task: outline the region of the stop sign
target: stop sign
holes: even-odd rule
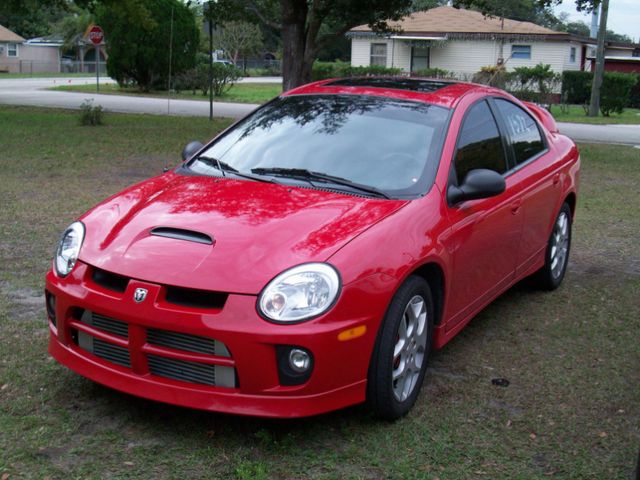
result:
[[[101,44],[104,38],[104,33],[101,27],[94,25],[89,31],[89,38],[91,42],[95,45],[97,45]]]

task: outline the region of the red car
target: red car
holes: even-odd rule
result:
[[[205,146],[192,142],[183,153],[184,163],[175,169],[131,187],[91,209],[65,231],[46,279],[46,303],[51,335],[49,350],[55,359],[81,375],[112,388],[149,399],[206,410],[269,417],[311,416],[365,401],[378,416],[393,419],[408,413],[421,389],[430,350],[444,346],[485,306],[519,280],[531,276],[542,289],[558,288],[566,271],[578,184],[580,158],[574,142],[559,133],[551,116],[537,105],[524,104],[503,91],[479,85],[408,78],[363,78],[324,80],[286,92],[227,129]]]

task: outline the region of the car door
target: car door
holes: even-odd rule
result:
[[[513,160],[513,168],[509,177],[514,182],[520,183],[522,187],[522,210],[523,224],[517,260],[516,275],[527,272],[544,255],[551,226],[555,217],[561,191],[559,165],[554,161],[555,155],[548,147],[543,131],[533,117],[521,107],[504,98],[493,98],[492,102],[504,128]]]
[[[503,193],[493,197],[446,206],[448,219],[451,227],[450,236],[446,241],[448,249],[453,258],[453,269],[450,282],[450,293],[447,308],[447,330],[474,314],[496,295],[510,285],[514,277],[522,224],[521,202],[519,185],[506,178],[506,189]],[[490,169],[504,175],[509,171],[508,149],[487,99],[483,99],[470,107],[463,118],[451,167],[449,183],[461,184],[469,170],[482,168]]]

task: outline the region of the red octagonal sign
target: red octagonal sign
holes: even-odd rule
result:
[[[104,38],[104,33],[101,27],[95,25],[90,29],[89,34],[89,38],[92,43],[96,45],[97,45],[101,44]]]

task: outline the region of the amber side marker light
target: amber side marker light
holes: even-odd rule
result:
[[[354,339],[363,336],[366,332],[367,329],[365,325],[361,325],[341,332],[338,335],[338,341],[346,341]]]

